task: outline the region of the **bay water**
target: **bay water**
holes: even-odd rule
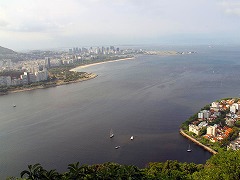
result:
[[[203,46],[188,47],[171,47],[179,51],[194,51],[198,53],[173,56],[141,55],[132,60],[114,62],[89,67],[83,69],[79,68],[78,71],[84,71],[99,74],[96,78],[88,81],[44,89],[23,92],[0,96],[0,178],[2,179],[8,176],[20,176],[20,172],[27,169],[27,165],[39,163],[46,169],[56,169],[60,172],[67,171],[67,165],[78,161],[82,164],[94,164],[108,162],[113,162],[130,165],[135,165],[141,168],[145,167],[149,162],[156,162],[170,160],[177,160],[183,162],[205,163],[212,155],[191,142],[179,134],[179,128],[182,122],[198,111],[204,106],[215,100],[227,97],[240,97],[240,55],[239,46],[217,46],[213,47]],[[108,138],[111,128],[115,134],[114,138]],[[192,152],[188,154],[187,149],[191,143]],[[164,47],[149,47],[160,50]],[[133,134],[134,140],[129,140]],[[119,150],[114,148],[120,146]],[[15,109],[12,103],[16,104]]]

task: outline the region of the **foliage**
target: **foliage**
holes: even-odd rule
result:
[[[207,161],[205,165],[192,163],[181,162],[169,160],[165,162],[155,162],[149,163],[147,167],[142,169],[132,165],[122,165],[115,163],[110,162],[102,164],[88,165],[80,165],[79,162],[68,165],[68,171],[61,174],[54,170],[47,171],[39,164],[29,165],[27,170],[22,171],[20,175],[27,180],[71,180],[82,180],[80,179],[89,180],[116,179],[131,180],[170,180],[174,179],[181,180],[222,180],[228,179],[229,180],[234,180],[239,179],[240,175],[240,151],[219,151],[219,153],[213,156]],[[23,179],[15,177],[9,177],[8,180],[23,180]]]
[[[222,152],[215,155],[210,158],[206,163],[203,169],[193,174],[192,178],[198,180],[210,180],[208,179],[215,180],[226,180],[224,179],[233,180],[239,179],[240,175],[240,151],[222,151]]]
[[[207,105],[200,110],[210,110],[210,104]]]
[[[235,122],[235,126],[239,128],[240,128],[240,120],[238,120]]]
[[[200,136],[205,135],[207,132],[207,127],[204,127],[200,130],[199,135]]]
[[[184,130],[188,130],[188,125],[192,123],[190,122],[196,121],[198,118],[198,113],[195,114],[188,119],[183,123],[182,122],[181,128]]]

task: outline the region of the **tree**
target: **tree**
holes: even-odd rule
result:
[[[68,165],[69,173],[69,178],[71,179],[75,179],[79,178],[80,171],[79,162],[75,162],[77,163],[70,164]]]
[[[34,165],[28,165],[28,170],[25,170],[20,173],[21,177],[22,177],[26,174],[29,180],[36,180],[40,179],[44,170],[40,164],[38,163]]]
[[[206,163],[205,168],[200,171],[193,174],[192,178],[198,180],[209,180],[207,179],[216,180],[223,180],[227,179],[230,180],[234,180],[239,179],[240,175],[240,151],[234,151],[231,150],[227,151],[223,151],[211,157]]]
[[[45,169],[42,174],[42,178],[45,180],[58,180],[60,177],[59,173],[54,169],[55,170],[46,171]]]

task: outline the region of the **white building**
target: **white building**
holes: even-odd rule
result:
[[[27,71],[26,73],[25,71],[23,75],[20,75],[20,79],[22,80],[22,84],[28,84],[29,83],[29,79]]]
[[[230,112],[234,113],[235,115],[236,111],[236,106],[232,105],[231,107],[230,105]]]
[[[231,106],[235,106],[237,111],[239,108],[239,104],[235,103]]]
[[[219,102],[212,102],[211,107],[214,108],[219,108]]]
[[[198,119],[203,119],[201,120],[205,119],[208,119],[209,118],[211,114],[210,111],[206,110],[202,110],[204,111],[200,111],[198,114]]]
[[[189,132],[192,132],[196,134],[197,135],[199,135],[200,129],[198,126],[191,124],[189,126]]]
[[[209,124],[205,121],[202,121],[202,122],[198,124],[199,129],[200,128],[205,127]]]
[[[207,134],[210,135],[216,136],[216,127],[214,126],[210,126],[208,127],[207,128]]]
[[[204,116],[203,112],[199,112],[198,115],[198,119],[203,119],[204,117]]]
[[[209,118],[211,114],[210,111],[206,110],[203,110],[204,118],[207,119]]]
[[[47,80],[48,76],[48,71],[44,69],[45,70],[36,72],[35,73],[37,83],[39,81],[43,81]]]

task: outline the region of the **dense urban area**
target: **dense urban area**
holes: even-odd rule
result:
[[[92,73],[80,72],[73,72],[68,70],[77,66],[99,62],[119,59],[131,57],[136,54],[144,52],[142,50],[138,50],[128,49],[121,50],[112,46],[108,47],[104,47],[77,48],[79,47],[72,48],[67,51],[42,51],[38,50],[32,51],[25,53],[17,53],[9,49],[0,47],[1,52],[0,61],[0,93],[4,94],[10,90],[15,90],[24,88],[28,88],[41,85],[46,87],[55,85],[59,81],[68,82],[77,80],[83,78],[87,78],[92,77]]]
[[[211,104],[206,106],[200,111],[196,114],[188,119],[187,121],[182,124],[182,129],[192,137],[193,137],[198,141],[207,146],[218,152],[222,150],[230,150],[228,149],[236,150],[240,149],[240,135],[239,131],[240,125],[240,98],[226,98],[211,103]]]
[[[6,94],[10,91],[18,91],[20,90],[39,87],[39,86],[44,88],[53,86],[74,81],[95,78],[93,77],[97,76],[91,73],[70,71],[72,68],[83,65],[113,60],[117,60],[121,59],[130,58],[140,54],[151,55],[167,55],[192,54],[197,52],[179,52],[171,50],[172,51],[161,51],[151,50],[147,51],[142,49],[138,49],[126,48],[121,49],[118,47],[111,46],[107,47],[101,46],[103,47],[92,47],[86,48],[84,47],[80,48],[76,47],[65,50],[57,50],[53,51],[47,50],[34,50],[24,53],[18,53],[10,49],[0,47],[0,95]]]

